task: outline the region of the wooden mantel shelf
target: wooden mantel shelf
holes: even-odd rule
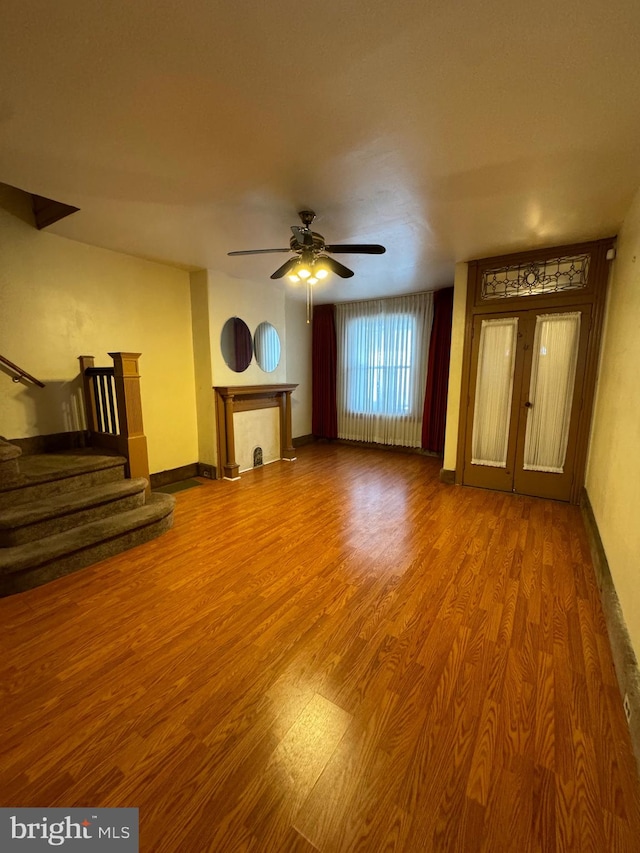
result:
[[[266,384],[264,385],[230,386],[214,386],[216,405],[216,415],[218,454],[218,477],[235,480],[239,478],[239,466],[235,459],[235,442],[233,412],[248,411],[263,408],[276,407],[280,408],[280,452],[282,460],[293,461],[296,457],[292,442],[291,411],[291,394],[297,388],[297,384]]]
[[[263,385],[239,386],[214,386],[214,390],[225,396],[232,396],[240,398],[273,396],[285,392],[291,392],[297,388],[297,384],[267,384]]]

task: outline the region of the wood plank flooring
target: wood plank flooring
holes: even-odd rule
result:
[[[297,463],[276,463],[243,476],[239,483],[216,482],[178,493],[175,528],[159,539],[38,589],[0,601],[2,721],[0,804],[18,806],[138,806],[143,853],[370,851],[492,851],[584,851],[624,853],[640,850],[638,781],[579,509],[550,501],[441,485],[438,459],[333,445],[301,447]]]

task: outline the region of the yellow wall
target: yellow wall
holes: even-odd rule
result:
[[[109,351],[139,351],[144,422],[151,473],[198,461],[193,351],[188,273],[179,270],[73,241],[33,228],[29,195],[0,184],[0,353],[47,384],[45,388],[13,383],[7,374],[0,373],[0,434],[12,439],[84,428],[78,381],[78,355],[95,355],[97,365],[110,365]]]
[[[640,585],[638,577],[640,548],[640,394],[638,366],[640,362],[640,195],[639,191],[620,231],[610,285],[599,380],[594,416],[586,481],[586,486],[624,615],[636,653],[640,656]]]
[[[464,341],[468,263],[460,262],[455,266],[451,353],[448,393],[445,444],[443,468],[449,470],[455,470],[456,466],[459,417]]]
[[[198,461],[213,466],[217,465],[217,455],[215,425],[215,407],[213,394],[212,357],[211,352],[212,344],[210,332],[208,284],[209,278],[207,270],[201,270],[190,274],[191,290],[192,328],[193,338],[198,430]]]

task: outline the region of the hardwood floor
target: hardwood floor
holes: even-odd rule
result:
[[[0,601],[2,718],[0,804],[18,806],[134,806],[140,808],[141,850],[147,853],[366,851],[545,851],[638,851],[640,835],[637,776],[579,509],[550,501],[441,485],[435,458],[325,445],[301,447],[297,463],[276,463],[243,476],[240,482],[215,482],[178,493],[175,528],[156,540],[41,588]]]

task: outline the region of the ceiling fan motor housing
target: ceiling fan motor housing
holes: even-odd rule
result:
[[[315,212],[310,210],[301,210],[298,214],[305,228],[309,228],[309,227],[316,217]]]
[[[316,232],[311,232],[312,240],[311,245],[301,243],[295,236],[292,236],[290,240],[290,247],[292,251],[299,252],[305,249],[309,249],[314,253],[322,252],[325,247],[325,241],[322,235]]]

